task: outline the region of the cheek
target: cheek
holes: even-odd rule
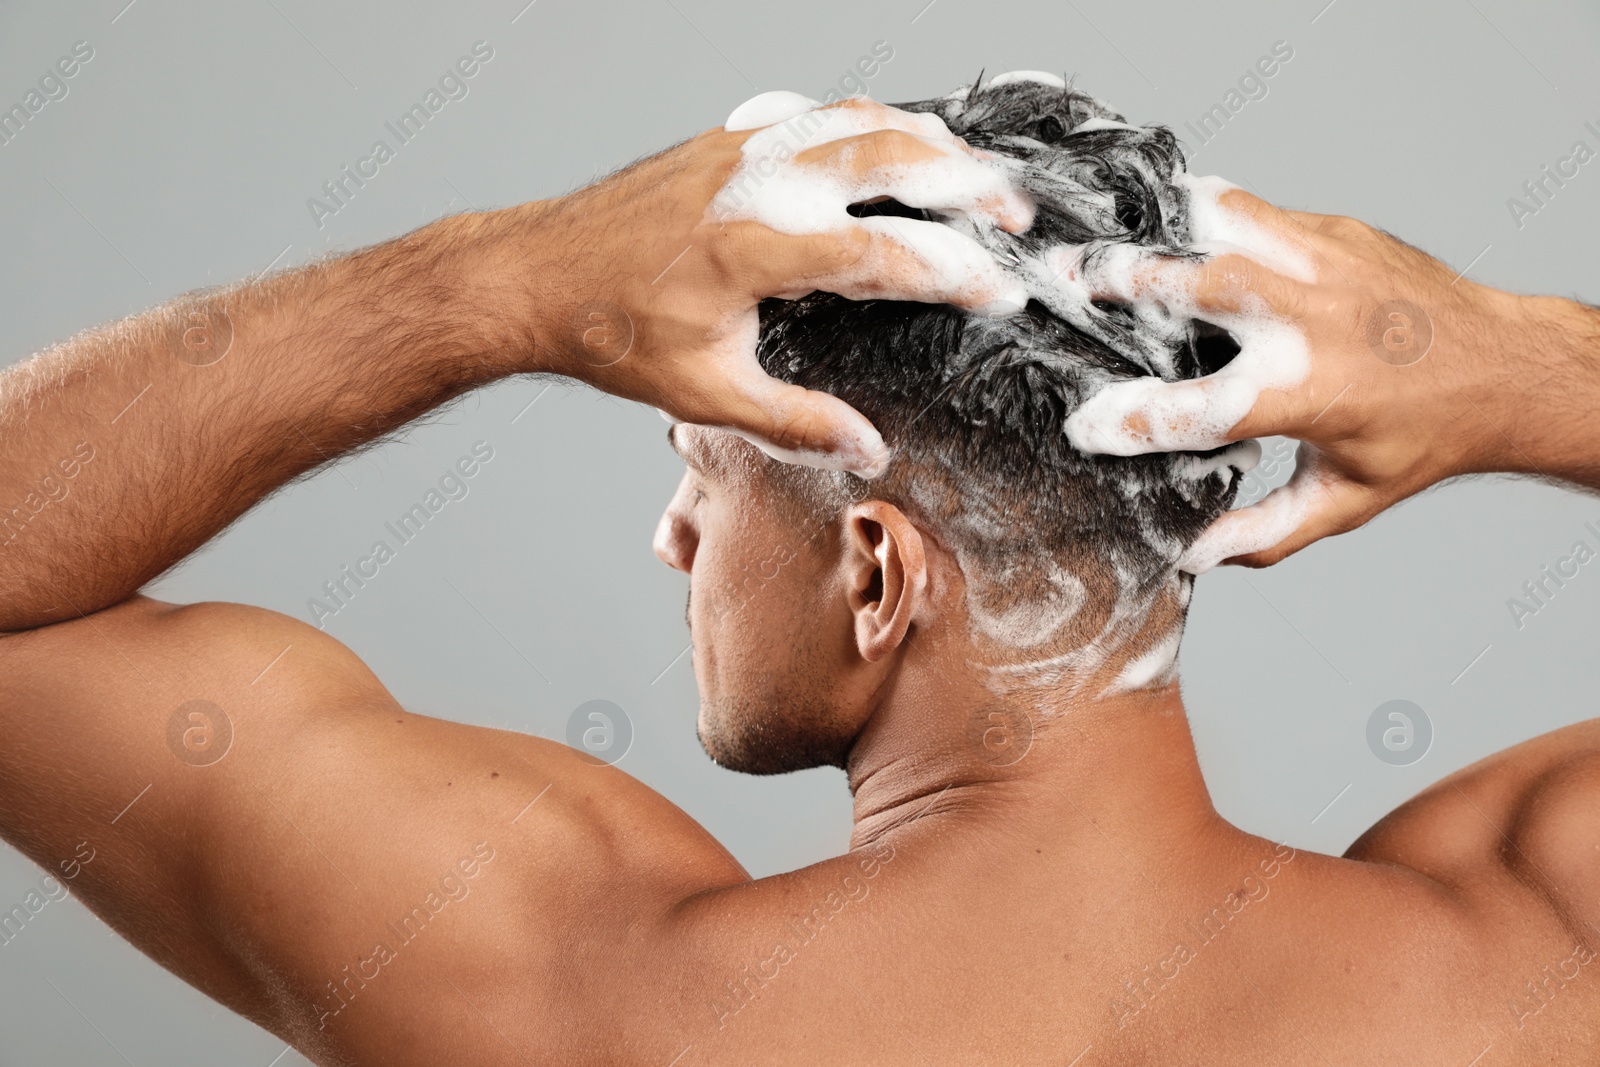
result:
[[[745,675],[786,655],[794,620],[810,607],[796,600],[808,592],[797,582],[801,561],[782,530],[754,521],[755,515],[720,515],[703,523],[691,577],[690,620],[694,637],[697,673],[702,683],[716,689],[730,684],[728,674]]]
[[[834,623],[826,610],[831,583],[812,554],[799,553],[787,544],[747,535],[718,551],[703,544],[693,577],[692,609],[699,677],[702,683],[719,690],[756,688],[789,673],[785,668],[805,651],[810,654],[827,645]]]

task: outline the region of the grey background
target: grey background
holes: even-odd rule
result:
[[[383,239],[445,213],[558,195],[599,173],[713,124],[755,91],[787,87],[821,97],[880,39],[895,49],[869,90],[890,102],[941,94],[985,68],[1061,70],[1138,121],[1195,122],[1279,39],[1295,48],[1289,61],[1194,159],[1197,172],[1222,174],[1286,205],[1362,216],[1500,287],[1600,298],[1596,244],[1600,161],[1591,163],[1519,230],[1506,200],[1600,124],[1600,17],[1592,5],[1491,0],[1179,3],[953,0],[762,5],[686,0],[322,4],[307,0],[0,3],[0,106],[13,104],[79,39],[96,55],[0,156],[0,358],[11,361],[78,330],[192,289]],[[696,699],[682,616],[685,581],[651,556],[648,537],[680,471],[655,413],[578,389],[524,380],[479,393],[400,442],[332,469],[268,502],[154,591],[165,598],[244,600],[307,618],[307,602],[478,439],[491,442],[496,456],[449,507],[329,624],[415,710],[564,739],[568,714],[587,699],[612,699],[630,714],[636,738],[622,765],[696,816],[758,876],[813,862],[844,846],[850,801],[837,771],[752,780],[713,767],[692,736]],[[1519,631],[1506,601],[1600,520],[1600,501],[1531,484],[1492,479],[1440,489],[1267,573],[1220,572],[1200,584],[1182,661],[1200,757],[1221,811],[1247,830],[1334,852],[1418,788],[1494,750],[1595,713],[1600,562],[1590,564]],[[0,953],[0,1064],[292,1064],[300,1057],[147,962],[72,900],[52,904]],[[469,88],[319,230],[306,201],[370,144],[480,38],[496,51]],[[1415,701],[1433,721],[1433,748],[1410,767],[1381,763],[1366,746],[1368,715],[1391,698]],[[41,872],[11,850],[0,851],[0,907],[20,902]]]

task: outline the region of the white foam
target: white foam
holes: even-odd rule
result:
[[[1190,207],[1191,244],[1202,248],[1208,245],[1240,253],[1282,274],[1308,283],[1315,281],[1317,273],[1312,258],[1295,244],[1269,232],[1242,213],[1223,207],[1219,199],[1224,193],[1241,188],[1219,176],[1199,176],[1180,171],[1174,174],[1174,184],[1188,191]]]
[[[1272,491],[1257,504],[1223,514],[1199,537],[1179,562],[1180,569],[1194,575],[1204,573],[1227,559],[1264,550],[1278,545],[1301,526],[1315,505],[1326,499],[1330,479],[1319,452],[1312,445],[1302,442],[1296,454],[1296,469],[1288,483]]]
[[[1259,440],[1251,438],[1240,441],[1227,448],[1207,456],[1187,454],[1175,458],[1171,472],[1175,478],[1198,481],[1208,477],[1221,476],[1225,481],[1229,470],[1236,470],[1242,475],[1254,469],[1263,454]]]
[[[1105,695],[1163,686],[1169,683],[1176,674],[1182,631],[1181,625],[1176,625],[1147,651],[1128,662],[1115,680],[1107,689]]]
[[[996,588],[1005,590],[1009,582],[975,574],[965,553],[958,552],[958,562],[967,578],[966,604],[969,615],[980,632],[994,641],[1015,648],[1034,648],[1052,641],[1071,624],[1087,602],[1087,590],[1081,579],[1063,569],[1054,561],[1049,561],[1046,577],[1050,587],[1048,594],[1038,598],[1026,598],[1007,609],[993,610],[983,603],[978,590]]]
[[[989,677],[986,683],[991,690],[1003,695],[1016,685],[1064,687],[1065,695],[1079,694],[1096,679],[1103,677],[1105,667],[1119,651],[1142,632],[1151,609],[1170,584],[1138,591],[1129,575],[1113,563],[1112,569],[1117,591],[1110,613],[1098,632],[1081,645],[1034,659],[1002,664],[985,664]],[[1175,645],[1181,634],[1181,624],[1168,635]],[[1174,575],[1174,581],[1188,583],[1186,579]]]
[[[1033,82],[1060,89],[1067,89],[1067,84],[1060,76],[1048,72],[1029,70],[1019,70],[1003,73],[992,78],[988,84],[992,87],[1002,85],[1023,82]]]
[[[884,473],[890,460],[890,451],[875,428],[864,428],[841,443],[836,451],[830,452],[817,449],[784,448],[763,439],[755,434],[733,427],[718,427],[755,446],[772,458],[786,463],[826,470],[847,471],[866,479],[876,478]]]
[[[1240,346],[1240,352],[1223,369],[1203,379],[1169,382],[1150,377],[1112,383],[1089,398],[1067,421],[1067,434],[1074,446],[1085,452],[1131,455],[1157,451],[1207,450],[1229,443],[1232,429],[1249,413],[1262,391],[1291,388],[1304,380],[1310,369],[1309,349],[1304,333],[1291,321],[1272,312],[1262,298],[1247,293],[1236,312],[1201,308],[1191,288],[1186,292],[1168,285],[1162,296],[1167,309],[1185,317],[1200,318],[1225,328]],[[1135,293],[1137,264],[1125,251],[1095,259],[1093,269],[1099,276],[1090,288]]]
[[[1073,128],[1071,132],[1075,133],[1108,129],[1137,131],[1141,128],[1128,123],[1101,117],[1095,117],[1085,120]]]
[[[799,93],[785,90],[775,90],[759,94],[747,100],[733,111],[724,124],[725,130],[736,131],[754,129],[788,121],[803,113],[823,105],[819,102]]]
[[[1248,413],[1264,390],[1289,388],[1303,381],[1311,369],[1306,336],[1293,322],[1275,313],[1257,294],[1245,294],[1235,311],[1202,307],[1194,288],[1199,270],[1191,271],[1189,281],[1177,281],[1183,266],[1168,266],[1156,280],[1148,276],[1156,260],[1138,246],[1123,243],[1099,251],[1085,266],[1082,255],[1057,286],[1064,301],[1077,302],[1085,291],[1116,296],[1142,316],[1150,313],[1203,320],[1227,329],[1242,349],[1226,367],[1205,379],[1173,383],[1151,378],[1112,383],[1088,399],[1068,420],[1067,433],[1074,446],[1086,452],[1130,455],[1156,451],[1206,450],[1228,443],[1232,430]],[[1237,187],[1217,177],[1195,177],[1179,172],[1173,179],[1189,193],[1192,248],[1210,255],[1240,254],[1284,276],[1314,282],[1315,266],[1302,250],[1219,202],[1223,193]]]
[[[1026,304],[1024,284],[1002,271],[988,252],[971,237],[941,223],[885,216],[857,219],[848,214],[848,206],[883,196],[945,216],[975,215],[988,219],[994,211],[1031,222],[1032,206],[1011,184],[1016,162],[1006,159],[979,160],[961,149],[939,116],[860,106],[806,110],[752,133],[741,147],[741,162],[708,207],[708,217],[716,222],[755,221],[781,233],[794,235],[865,230],[879,238],[864,257],[835,276],[816,280],[818,286],[854,299],[878,297],[984,303],[989,310],[1005,313]],[[804,150],[888,127],[920,136],[941,158],[897,168],[875,168],[870,175],[858,175],[848,159],[835,167],[797,164],[793,157]],[[797,105],[796,93],[779,99],[769,92],[741,106],[729,119],[762,120]],[[891,255],[892,247],[910,255]]]

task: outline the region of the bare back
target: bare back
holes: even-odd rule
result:
[[[406,714],[348,650],[306,626],[254,608],[136,603],[4,641],[5,705],[51,725],[6,750],[0,809],[14,813],[51,780],[72,776],[82,800],[7,833],[52,870],[86,843],[94,857],[69,884],[106,920],[182,977],[325,1062],[804,1063],[1470,1063],[1540,1063],[1600,1028],[1600,981],[1592,983],[1598,727],[1585,723],[1529,742],[1443,781],[1372,828],[1343,860],[1296,850],[1217,824],[1154,849],[1109,836],[1094,812],[1066,810],[1028,824],[999,825],[957,791],[935,797],[918,817],[835,859],[755,882],[694,821],[625,774],[551,742]],[[175,760],[159,721],[196,693],[230,710],[232,750],[210,766]],[[126,710],[114,720],[93,713],[110,703]]]

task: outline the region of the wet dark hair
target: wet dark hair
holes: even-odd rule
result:
[[[971,582],[973,565],[1011,589],[1000,603],[1051,595],[1050,576],[1062,567],[1080,579],[1115,577],[1114,596],[1146,596],[1171,579],[1180,553],[1233,501],[1241,471],[1203,459],[1211,453],[1118,457],[1081,454],[1064,435],[1066,418],[1108,381],[1153,375],[1172,382],[1217,370],[1238,350],[1224,334],[1201,324],[1113,305],[1048,306],[1036,298],[1018,315],[985,319],[949,306],[890,301],[853,301],[820,292],[798,300],[763,302],[758,356],[766,371],[781,379],[842,397],[873,421],[894,453],[888,473],[865,489],[907,508],[962,557]],[[937,114],[968,143],[1021,161],[1020,183],[1037,202],[1036,220],[1027,233],[1015,236],[991,229],[973,233],[1002,263],[1023,271],[1027,259],[1055,245],[1082,245],[1090,258],[1111,245],[1132,243],[1181,256],[1190,237],[1188,193],[1179,181],[1184,160],[1170,129],[1133,126],[1087,93],[1030,80],[1007,80],[897,107]],[[851,210],[927,219],[927,214],[890,202]]]

